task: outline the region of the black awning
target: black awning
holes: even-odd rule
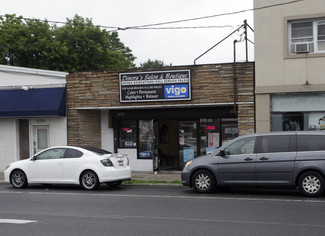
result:
[[[66,116],[65,92],[65,88],[39,88],[41,89],[17,90],[0,90],[0,117],[17,116]]]

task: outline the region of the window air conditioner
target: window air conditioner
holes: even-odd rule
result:
[[[302,43],[300,44],[295,44],[295,53],[308,53],[309,51],[309,44],[307,43]]]

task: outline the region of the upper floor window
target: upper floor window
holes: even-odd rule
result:
[[[321,19],[317,19],[290,21],[289,24],[289,54],[310,53],[325,53],[325,18]]]

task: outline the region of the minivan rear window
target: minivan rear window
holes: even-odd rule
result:
[[[325,150],[325,135],[298,135],[297,138],[297,151],[314,151]]]

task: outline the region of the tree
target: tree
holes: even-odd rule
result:
[[[140,63],[140,68],[156,68],[168,66],[172,66],[172,64],[168,65],[164,64],[164,62],[160,60],[156,60],[158,59],[154,60],[148,59],[146,62],[142,63]]]
[[[125,69],[133,67],[135,58],[132,54],[131,50],[120,41],[116,32],[111,33],[94,26],[91,20],[87,18],[85,19],[77,15],[72,19],[67,19],[67,23],[60,27],[56,25],[51,26],[47,21],[41,21],[33,19],[26,19],[12,15],[6,15],[5,18],[0,18],[0,63],[26,67],[64,71],[69,71],[69,72],[85,70],[116,69]]]
[[[26,37],[26,28],[23,22],[23,21],[22,17],[15,17],[15,15],[6,15],[6,18],[2,17],[0,17],[0,61],[1,64],[7,64],[12,62],[19,49],[18,45],[22,45],[24,40],[24,37]]]

